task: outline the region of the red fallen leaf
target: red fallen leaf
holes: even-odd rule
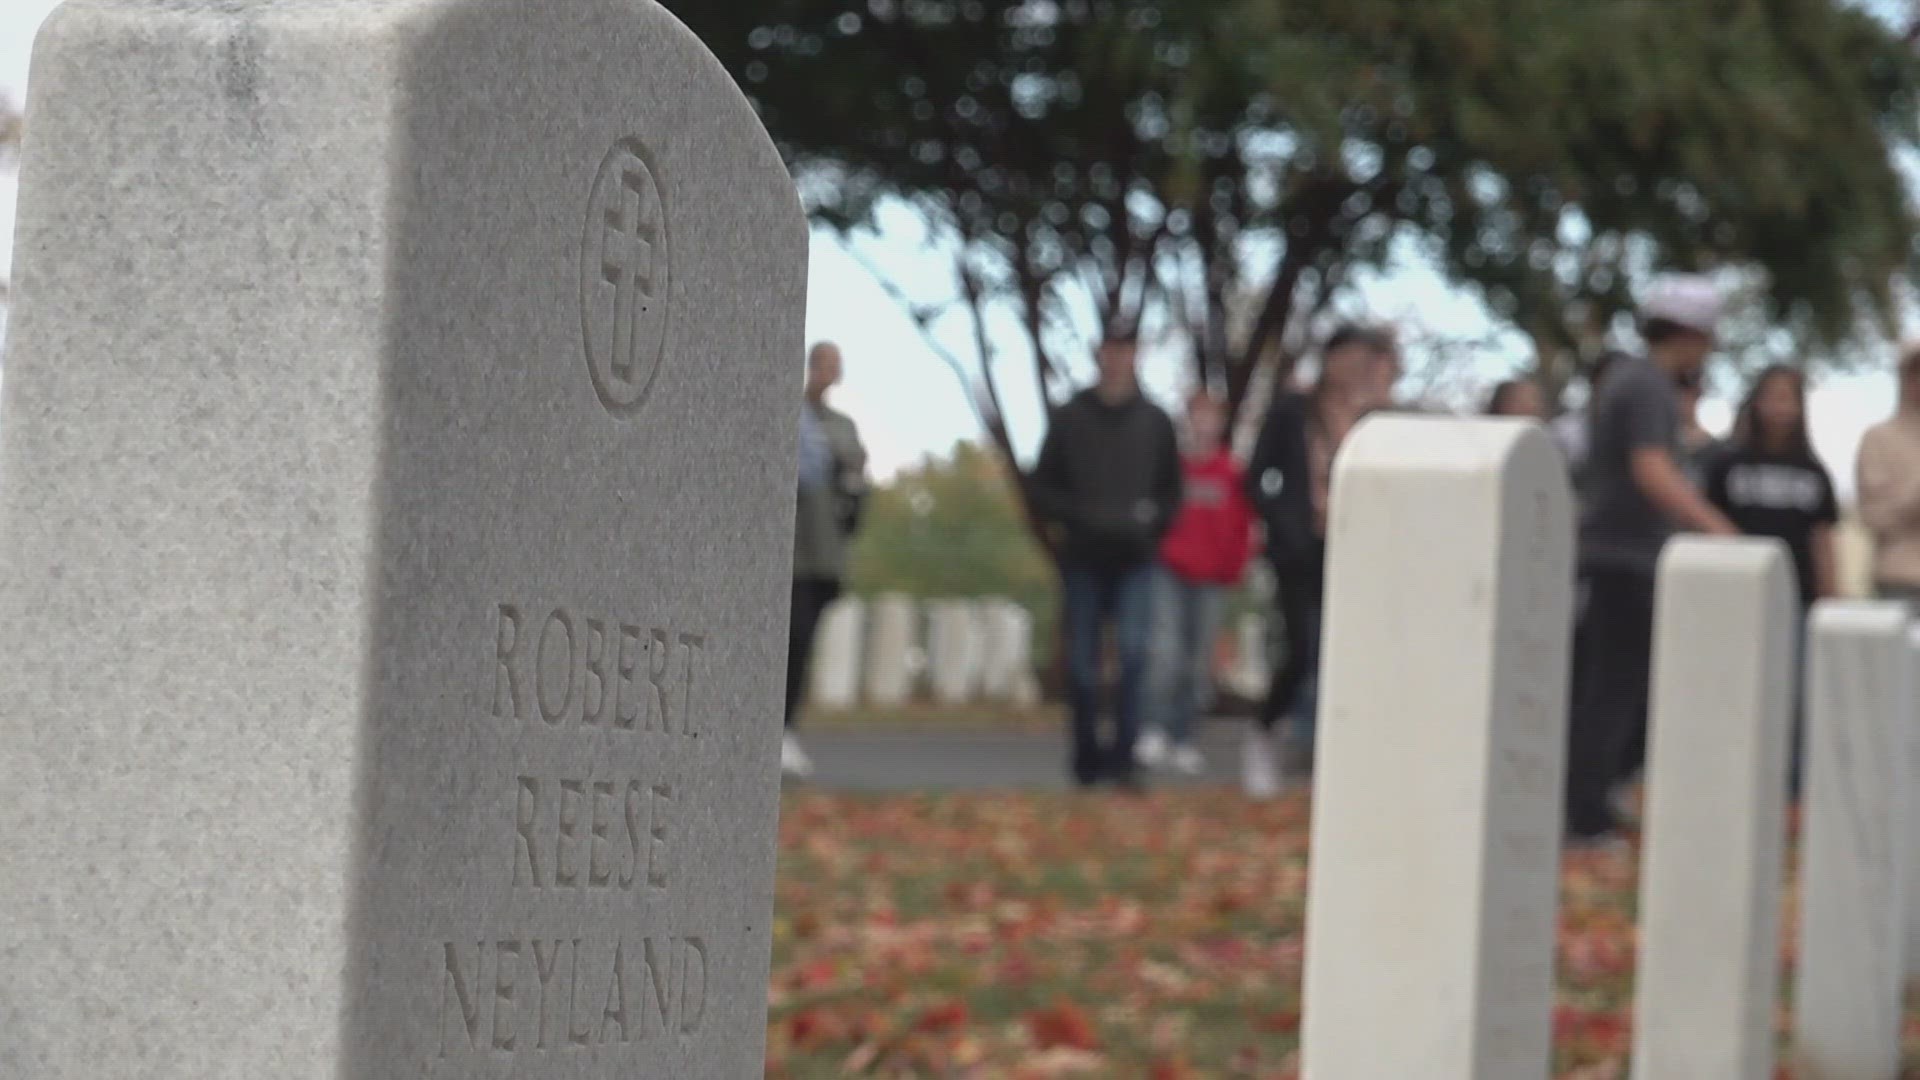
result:
[[[1017,952],[1006,956],[999,969],[998,978],[1000,982],[1011,985],[1024,985],[1032,981],[1037,973],[1035,964],[1026,954]]]
[[[970,1018],[968,1006],[963,1000],[951,1000],[931,1007],[922,1013],[914,1025],[916,1030],[931,1032],[950,1030],[964,1026]]]
[[[849,1031],[845,1019],[820,1007],[810,1007],[794,1013],[788,1021],[788,1035],[794,1047],[803,1051],[844,1039]]]
[[[1085,1011],[1071,1001],[1060,999],[1047,1008],[1029,1013],[1026,1019],[1029,1030],[1035,1044],[1042,1050],[1062,1047],[1085,1051],[1098,1050],[1100,1043],[1092,1023]]]
[[[1149,1080],[1196,1080],[1199,1074],[1190,1067],[1183,1063],[1160,1061],[1152,1065],[1149,1075]]]
[[[1277,1034],[1293,1034],[1298,1032],[1301,1024],[1301,1015],[1299,1009],[1283,1009],[1271,1013],[1262,1018],[1257,1025],[1261,1031]]]
[[[1622,1010],[1585,1010],[1563,1005],[1555,1008],[1553,1016],[1554,1036],[1556,1043],[1605,1054],[1624,1051],[1629,1041],[1630,1025]]]
[[[794,984],[800,989],[810,991],[820,990],[832,985],[837,977],[837,965],[832,959],[824,958],[803,966],[794,973]]]

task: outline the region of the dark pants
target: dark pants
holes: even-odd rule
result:
[[[789,730],[794,726],[798,710],[805,697],[816,633],[822,613],[840,594],[842,585],[836,580],[821,578],[799,578],[792,583],[789,648],[786,676],[784,722]]]
[[[1877,597],[1883,600],[1904,602],[1920,611],[1920,585],[1900,583],[1878,582],[1876,586]]]
[[[1267,695],[1257,718],[1263,730],[1271,731],[1282,717],[1292,716],[1295,724],[1295,736],[1301,751],[1310,755],[1314,740],[1320,639],[1322,618],[1322,581],[1303,575],[1279,576],[1276,587],[1276,613],[1285,643],[1282,660],[1274,669]]]
[[[1067,678],[1072,727],[1071,774],[1082,785],[1108,780],[1126,780],[1132,778],[1148,658],[1152,564],[1118,569],[1071,567],[1062,570],[1063,616],[1067,655]],[[1101,703],[1104,682],[1103,643],[1107,628],[1111,627],[1120,668],[1113,713],[1115,731],[1111,742],[1102,738]]]
[[[1655,581],[1650,569],[1586,567],[1580,577],[1581,612],[1575,633],[1565,796],[1567,831],[1574,836],[1596,836],[1610,831],[1617,825],[1609,797],[1614,786],[1632,774],[1644,749],[1649,703],[1651,651],[1654,616]]]

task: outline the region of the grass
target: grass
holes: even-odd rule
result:
[[[769,1077],[1143,1077],[1160,1080],[1206,1077],[1295,1078],[1307,854],[1306,801],[1301,796],[1256,806],[1226,791],[1168,791],[1140,799],[1078,795],[841,796],[808,791],[789,796],[783,814],[769,1037]],[[1570,861],[1563,874],[1553,1075],[1568,1080],[1609,1080],[1625,1076],[1634,954],[1632,858],[1588,855]],[[1908,1076],[1920,1074],[1920,1013],[1908,1013]]]

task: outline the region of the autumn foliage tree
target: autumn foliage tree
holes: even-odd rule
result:
[[[906,469],[878,487],[870,499],[851,557],[849,586],[862,596],[895,591],[923,599],[993,596],[1012,598],[1034,613],[1043,640],[1051,628],[1055,606],[1053,568],[1026,528],[1020,498],[993,450],[974,443],[960,443],[949,455],[933,458]]]
[[[991,317],[1013,315],[1043,402],[1058,405],[1089,338],[1157,323],[1182,337],[1196,377],[1243,402],[1261,364],[1290,365],[1315,319],[1366,268],[1409,255],[1429,258],[1535,341],[1549,382],[1566,379],[1647,273],[1664,266],[1746,270],[1755,321],[1786,349],[1840,346],[1888,321],[1894,280],[1912,259],[1913,229],[1893,151],[1915,134],[1916,63],[1898,31],[1836,0],[986,0],[667,0],[743,83],[793,167],[815,220],[845,230],[869,224],[881,204],[911,206],[955,255],[956,302],[974,330],[976,403],[995,441],[1009,449]],[[915,307],[924,328],[944,313]]]

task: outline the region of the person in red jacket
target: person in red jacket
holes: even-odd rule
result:
[[[1147,721],[1137,752],[1139,764],[1198,775],[1204,768],[1204,758],[1191,742],[1192,721],[1208,704],[1212,688],[1213,649],[1228,590],[1238,584],[1252,554],[1254,513],[1243,489],[1242,471],[1225,444],[1227,417],[1221,402],[1201,390],[1188,399],[1182,504],[1161,546],[1152,584]]]

